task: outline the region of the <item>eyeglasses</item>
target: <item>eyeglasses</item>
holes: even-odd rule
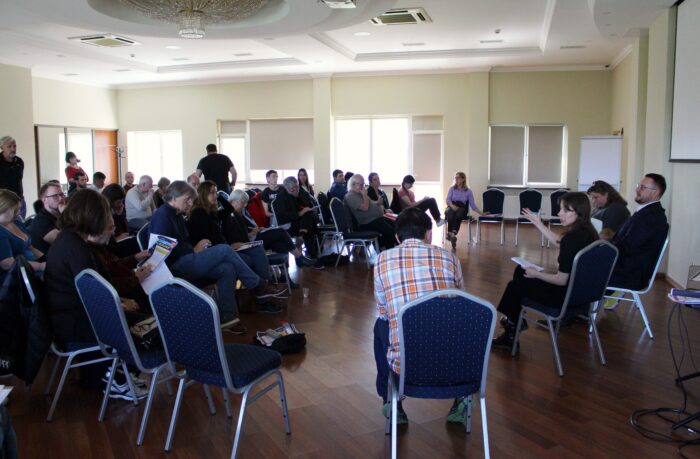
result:
[[[60,198],[64,198],[66,195],[62,192],[60,193],[59,193],[51,195],[47,195],[44,197],[49,198],[56,198],[56,197]]]
[[[638,183],[636,186],[637,189],[645,189],[652,190],[656,190],[658,189],[654,187],[650,187],[642,184],[643,183]]]

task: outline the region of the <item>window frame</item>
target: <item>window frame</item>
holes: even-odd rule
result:
[[[159,154],[160,156],[160,173],[157,177],[151,174],[154,182],[158,180],[158,177],[166,177],[170,178],[163,170],[163,164],[165,164],[167,158],[164,153],[162,135],[168,133],[178,133],[180,137],[180,155],[181,171],[179,176],[183,176],[185,172],[184,161],[184,154],[183,131],[180,129],[165,129],[161,130],[139,130],[127,131],[127,166],[129,170],[135,170],[131,166],[129,157],[134,154],[133,149],[129,147],[129,140],[130,134],[159,134],[160,150]],[[171,180],[175,180],[172,177]]]

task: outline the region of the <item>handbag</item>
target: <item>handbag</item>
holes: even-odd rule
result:
[[[305,334],[298,331],[296,325],[285,323],[281,326],[274,330],[270,329],[261,332],[259,331],[253,339],[253,344],[269,348],[283,354],[297,353],[302,351],[306,344]]]

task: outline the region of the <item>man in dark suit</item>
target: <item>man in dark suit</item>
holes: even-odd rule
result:
[[[615,235],[612,242],[619,249],[619,255],[609,283],[610,286],[619,287],[637,290],[646,286],[652,274],[660,252],[668,233],[669,227],[664,209],[659,201],[666,189],[666,182],[663,176],[653,173],[645,175],[642,181],[637,184],[635,200],[640,206]]]

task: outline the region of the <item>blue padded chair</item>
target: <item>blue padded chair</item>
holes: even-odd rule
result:
[[[500,245],[504,245],[504,219],[503,215],[504,209],[505,194],[502,190],[495,188],[490,188],[482,194],[483,206],[483,212],[490,214],[488,215],[479,216],[476,220],[477,225],[476,228],[475,243],[478,243],[481,236],[480,229],[480,224],[485,223],[491,223],[500,224]]]
[[[145,223],[138,231],[136,236],[138,241],[139,247],[142,251],[149,248],[150,223]]]
[[[652,286],[670,240],[667,237],[661,249],[656,263],[647,285],[643,289],[636,290],[613,286],[609,286],[607,290],[621,294],[621,296],[613,295],[606,296],[606,298],[613,299],[619,303],[619,301],[625,301],[633,303],[635,307],[639,310],[645,325],[645,327],[650,339],[654,338],[644,306],[641,300],[641,296],[647,293]],[[629,294],[631,298],[625,297]],[[618,306],[616,302],[615,307]]]
[[[569,191],[566,189],[559,189],[550,194],[550,200],[551,208],[550,215],[548,221],[548,228],[551,230],[552,225],[561,225],[561,221],[558,215],[560,210],[560,206],[559,201],[561,197]],[[547,245],[548,249],[550,246],[550,242],[548,239]]]
[[[487,301],[457,289],[446,289],[433,292],[407,303],[398,313],[398,337],[400,349],[401,375],[390,372],[388,398],[391,402],[391,425],[387,419],[386,433],[392,432],[392,459],[397,457],[397,402],[404,396],[420,398],[443,399],[467,397],[467,415],[466,430],[468,434],[471,429],[472,395],[479,393],[485,457],[490,457],[489,448],[485,395],[488,361],[497,315],[496,309]]]
[[[115,289],[102,277],[95,271],[91,269],[85,269],[78,274],[75,279],[75,284],[86,311],[101,350],[104,355],[113,359],[109,377],[98,418],[99,422],[103,420],[109,397],[109,391],[118,365],[121,365],[133,396],[136,392],[127,368],[127,364],[134,365],[143,373],[152,374],[152,378],[137,440],[137,446],[142,444],[156,387],[161,382],[169,381],[171,377],[159,380],[160,372],[167,367],[167,360],[164,350],[156,349],[138,352],[136,348],[126,321],[120,298]],[[136,396],[133,401],[137,403]]]
[[[272,253],[267,256],[270,267],[277,267],[284,276],[289,294],[291,295],[292,290],[288,267],[289,261],[289,252],[283,253]],[[276,282],[278,281],[276,272],[273,270]]]
[[[185,281],[177,278],[166,282],[150,294],[150,300],[161,331],[170,366],[180,381],[165,447],[166,452],[170,450],[185,387],[188,379],[204,384],[211,414],[216,414],[208,385],[222,387],[227,415],[232,416],[228,398],[228,392],[243,394],[231,458],[236,457],[247,406],[274,388],[278,386],[286,432],[291,433],[282,374],[279,369],[281,362],[281,354],[263,347],[240,344],[224,344],[220,325],[218,309],[212,299]],[[251,396],[251,390],[272,375],[277,379]],[[184,367],[182,371],[175,373],[175,364]]]
[[[342,240],[342,244],[338,249],[338,256],[336,262],[336,268],[344,248],[348,247],[348,256],[351,252],[349,246],[359,244],[363,247],[365,254],[366,262],[368,269],[371,269],[369,245],[374,247],[375,253],[379,253],[378,246],[378,241],[380,233],[372,231],[353,231],[352,224],[352,215],[346,205],[337,198],[333,197],[330,202],[330,208],[335,225],[336,243]]]
[[[573,313],[588,320],[602,364],[606,364],[605,358],[595,321],[595,315],[603,297],[619,252],[616,247],[606,241],[599,240],[593,242],[583,249],[575,256],[564,301],[561,307],[551,307],[539,304],[529,299],[524,299],[520,314],[518,319],[512,353],[513,357],[518,353],[519,339],[523,321],[532,321],[537,325],[536,318],[527,317],[532,314],[545,319],[550,336],[555,362],[559,376],[564,376],[557,342],[557,338],[561,322],[567,316],[568,308],[581,308],[585,307],[585,311],[579,309]]]
[[[540,191],[533,189],[527,189],[519,193],[519,216],[523,209],[528,209],[535,213],[541,212],[542,200],[542,194]],[[530,221],[522,217],[518,216],[516,220],[515,245],[516,247],[518,245],[519,225],[524,224],[532,224]],[[541,233],[541,246],[544,247],[544,235]]]

